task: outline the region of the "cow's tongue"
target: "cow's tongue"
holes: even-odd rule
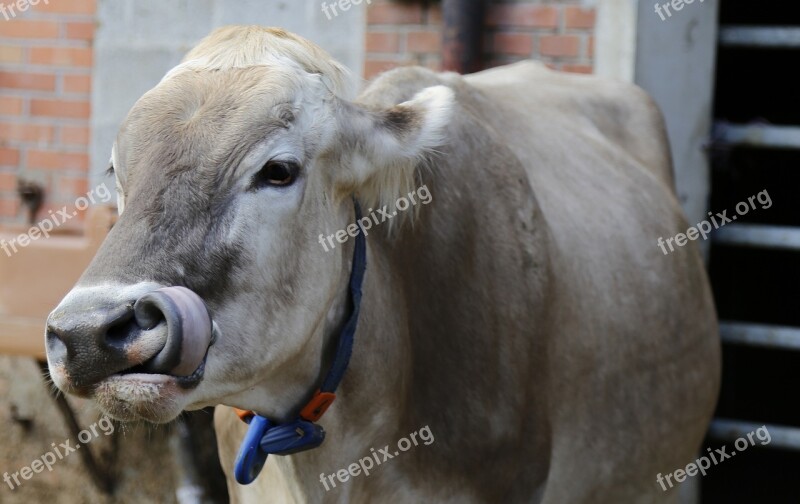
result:
[[[163,346],[160,351],[143,365],[144,371],[151,373],[168,374],[176,376],[188,376],[193,374],[201,364],[211,341],[212,329],[212,322],[205,303],[197,294],[185,287],[174,286],[162,288],[147,294],[137,301],[134,307],[134,313],[138,325],[146,330],[160,330],[165,333]]]

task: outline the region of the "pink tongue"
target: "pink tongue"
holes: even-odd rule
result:
[[[170,370],[170,374],[177,376],[189,376],[197,370],[204,358],[211,341],[212,331],[212,322],[205,303],[198,295],[188,288],[176,286],[157,289],[172,300],[179,314],[182,324],[180,352],[180,358],[177,365]]]

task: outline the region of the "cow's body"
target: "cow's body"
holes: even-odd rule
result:
[[[353,240],[324,251],[317,240],[354,222],[353,193],[368,213],[424,183],[433,199],[407,220],[374,226],[367,237],[368,263],[354,353],[335,403],[320,422],[328,433],[321,448],[284,457],[271,456],[263,474],[249,487],[229,481],[233,502],[453,502],[617,503],[670,501],[677,492],[662,493],[655,476],[683,467],[698,449],[712,412],[719,384],[719,347],[714,307],[700,256],[692,243],[665,257],[656,243],[687,228],[675,195],[662,119],[648,98],[634,86],[552,72],[535,63],[523,63],[464,77],[418,69],[394,70],[375,81],[354,104],[344,99],[340,67],[317,47],[281,30],[233,27],[217,30],[137,103],[120,131],[112,157],[124,212],[80,282],[49,317],[47,339],[51,376],[61,390],[94,398],[107,413],[124,420],[170,421],[182,410],[220,404],[249,409],[280,423],[293,419],[322,379],[346,315]],[[320,481],[427,426],[435,438],[346,481]],[[229,477],[246,426],[227,408],[219,407],[216,419],[222,463]],[[214,335],[193,336],[176,323],[205,312],[177,310],[168,299],[187,295],[213,319]],[[203,364],[182,349],[201,344],[208,352]],[[188,378],[174,369],[197,369]]]
[[[590,503],[661,502],[676,496],[662,493],[655,476],[684,466],[700,445],[715,401],[719,377],[719,347],[714,309],[701,260],[694,247],[664,257],[655,240],[687,228],[672,189],[669,155],[660,115],[647,97],[633,86],[552,72],[535,63],[523,63],[464,77],[405,68],[383,76],[363,93],[360,102],[381,107],[400,103],[429,85],[444,84],[455,88],[458,105],[444,147],[421,177],[433,193],[433,203],[420,210],[417,222],[393,239],[370,235],[368,276],[354,359],[339,402],[323,421],[330,437],[322,449],[288,458],[272,457],[265,476],[251,487],[231,485],[232,493],[249,503],[248,495],[284,495],[274,502],[497,502]],[[386,465],[326,492],[318,479],[425,425],[430,425],[437,442],[402,455]],[[217,415],[221,454],[229,470],[244,428],[226,408]]]

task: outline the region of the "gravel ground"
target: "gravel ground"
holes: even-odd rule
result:
[[[52,471],[42,468],[27,481],[19,477],[20,485],[12,490],[7,482],[0,481],[0,503],[9,504],[160,503],[176,503],[175,489],[179,480],[179,475],[173,454],[175,444],[172,426],[154,427],[146,425],[111,424],[104,421],[96,425],[97,436],[92,435],[90,441],[79,449],[90,449],[98,458],[103,469],[112,471],[117,486],[113,495],[104,494],[93,482],[77,450],[52,464]],[[50,394],[51,385],[46,384],[38,365],[33,359],[0,356],[0,473],[12,475],[53,449],[52,443],[59,445],[69,439],[73,448],[79,441],[71,434],[63,417]],[[78,426],[85,430],[103,417],[91,402],[69,398],[69,402],[76,413]],[[113,448],[115,436],[118,445],[114,461]],[[113,426],[115,433],[107,436]]]

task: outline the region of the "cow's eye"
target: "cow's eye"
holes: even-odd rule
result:
[[[269,161],[254,177],[251,186],[254,190],[269,186],[277,186],[279,187],[291,185],[297,178],[299,171],[299,165],[293,162],[279,161]]]

